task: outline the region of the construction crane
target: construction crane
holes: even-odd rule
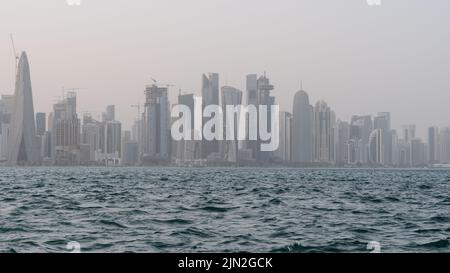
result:
[[[81,90],[87,90],[87,88],[68,88],[62,87],[62,100],[64,100],[66,96],[66,94],[75,94],[75,95]]]
[[[174,84],[166,84],[160,83],[154,78],[150,77],[150,78],[155,86],[164,86],[168,88],[173,87],[177,86]]]
[[[19,54],[18,54],[15,46],[14,39],[12,34],[10,34],[11,44],[12,42],[12,47],[15,59],[15,63],[16,75],[17,73],[18,66],[19,60]]]

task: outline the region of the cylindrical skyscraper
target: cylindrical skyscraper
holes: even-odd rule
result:
[[[292,141],[292,151],[291,158],[294,163],[309,163],[313,161],[313,108],[310,104],[308,94],[302,90],[297,92],[294,98],[293,111]]]

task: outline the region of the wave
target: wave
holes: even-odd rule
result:
[[[128,228],[128,227],[115,221],[109,220],[100,220],[99,223],[103,225],[117,227],[117,228],[121,228],[123,229]]]
[[[430,242],[429,243],[419,244],[420,247],[431,248],[446,248],[450,247],[450,238],[446,238],[448,239],[442,239]]]
[[[153,221],[160,223],[168,224],[173,225],[186,225],[193,224],[193,221],[189,220],[181,219],[175,218],[177,219],[170,219],[166,220],[154,219]]]
[[[207,206],[199,208],[201,210],[205,210],[203,211],[222,213],[230,211],[236,209],[234,208],[221,207],[215,206]]]

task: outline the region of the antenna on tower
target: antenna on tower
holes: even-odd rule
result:
[[[10,34],[10,37],[11,41],[14,54],[15,59],[15,63],[16,73],[17,74],[18,63],[19,61],[19,56],[16,50],[16,49],[14,41],[13,34]]]

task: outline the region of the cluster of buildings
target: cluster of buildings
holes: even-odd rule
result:
[[[330,106],[323,99],[312,105],[305,90],[298,91],[293,98],[292,112],[280,111],[278,123],[279,145],[276,151],[264,151],[260,148],[264,141],[259,139],[211,140],[197,137],[204,133],[196,130],[189,131],[191,138],[187,140],[174,140],[171,135],[171,126],[174,120],[170,110],[173,105],[185,105],[194,114],[197,96],[180,92],[176,104],[169,103],[168,87],[155,84],[146,86],[144,105],[136,105],[138,116],[130,131],[123,130],[121,122],[116,120],[115,105],[108,105],[100,120],[94,119],[91,114],[85,112],[81,118],[78,114],[76,93],[70,92],[54,105],[51,113],[34,113],[30,74],[27,57],[24,52],[18,62],[15,95],[1,95],[0,102],[0,165],[87,166],[142,166],[163,165],[186,166],[263,166],[272,165],[300,167],[327,167],[332,166],[353,167],[424,167],[450,164],[450,128],[429,127],[426,142],[416,137],[415,125],[404,126],[400,132],[392,128],[390,112],[382,112],[375,115],[353,116],[350,121],[339,120]],[[245,92],[230,86],[220,86],[218,73],[211,73],[202,76],[201,104],[204,110],[208,105],[218,105],[225,109],[228,105],[267,106],[265,111],[272,111],[270,106],[275,105],[274,87],[267,76],[247,75]],[[274,130],[272,123],[262,124],[260,120],[247,117],[245,136],[251,134],[248,124],[253,124],[258,128],[263,127],[269,131]],[[212,117],[202,116],[202,125],[206,125]],[[238,123],[236,119],[234,133],[238,134]],[[192,115],[191,124],[195,121]]]

